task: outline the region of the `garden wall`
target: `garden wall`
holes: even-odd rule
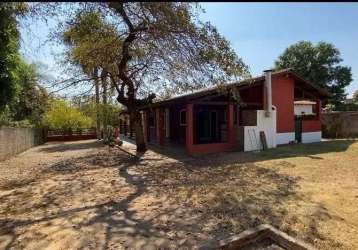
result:
[[[27,128],[16,128],[0,127],[0,161],[4,160],[22,152],[30,148],[40,144],[44,143],[43,131],[41,129]]]
[[[358,138],[358,111],[343,111],[339,112],[321,113],[322,131],[322,138]]]

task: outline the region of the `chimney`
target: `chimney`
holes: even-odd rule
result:
[[[270,69],[264,71],[265,79],[265,84],[264,84],[266,91],[265,90],[266,96],[266,111],[265,113],[266,117],[270,117],[272,109],[272,85],[271,87],[272,70]]]

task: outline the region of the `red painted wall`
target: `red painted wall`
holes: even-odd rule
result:
[[[315,109],[317,113],[315,118],[314,119],[306,120],[302,120],[302,132],[317,132],[321,131],[321,123],[320,119],[321,113],[321,103],[319,99],[316,100],[316,105]]]
[[[243,102],[250,103],[263,103],[263,85],[257,85],[259,86],[254,86],[250,88],[246,89],[240,90],[240,97],[241,97]]]
[[[272,103],[277,109],[277,133],[281,133],[294,132],[294,79],[290,77],[282,76],[272,76]]]
[[[46,141],[71,141],[84,140],[95,139],[97,138],[96,133],[92,133],[94,134],[78,135],[56,135],[48,136],[46,137]]]
[[[317,132],[321,131],[321,124],[320,120],[316,120],[317,119],[313,120],[302,120],[302,132]]]

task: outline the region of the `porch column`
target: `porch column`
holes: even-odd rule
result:
[[[143,131],[144,141],[147,145],[147,140],[148,130],[147,132],[148,128],[148,124],[147,122],[148,120],[147,115],[147,111],[143,111],[142,114],[142,123]]]
[[[157,108],[156,111],[156,133],[157,143],[160,145],[164,145],[164,130],[163,125],[164,127],[163,118],[163,112],[161,108]]]
[[[186,150],[189,152],[187,153],[192,153],[193,149],[193,111],[193,104],[187,104],[186,107]]]
[[[228,142],[231,144],[235,144],[236,138],[236,136],[234,126],[234,108],[233,104],[229,104],[228,106],[227,119],[227,123],[228,129],[227,127],[228,135]]]

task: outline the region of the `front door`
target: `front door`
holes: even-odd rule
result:
[[[302,117],[300,116],[295,116],[295,140],[300,143],[302,142]]]

